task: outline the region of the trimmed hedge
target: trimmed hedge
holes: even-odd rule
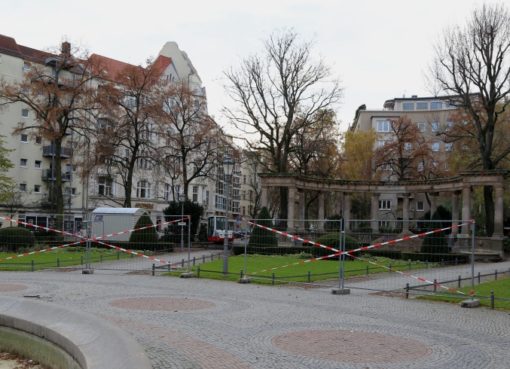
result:
[[[138,220],[135,226],[136,231],[132,232],[129,239],[129,242],[137,244],[156,244],[158,241],[158,235],[156,229],[153,225],[152,221],[147,214],[143,214]],[[149,227],[147,226],[151,226],[151,227],[143,229],[138,228]]]
[[[385,257],[397,260],[401,259],[404,260],[420,261],[439,262],[443,261],[448,263],[453,262],[464,263],[468,263],[470,259],[470,255],[466,254],[440,253],[417,253],[403,252],[395,250],[381,250],[374,249],[363,252],[372,256],[378,256]]]
[[[35,237],[33,233],[28,229],[23,227],[7,227],[0,229],[0,248],[4,251],[13,252],[17,252],[21,248],[29,248],[34,246],[35,242]]]

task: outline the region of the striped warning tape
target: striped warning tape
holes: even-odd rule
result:
[[[83,243],[89,240],[120,251],[142,257],[157,261],[162,264],[170,264],[169,262],[131,250],[122,248],[117,246],[105,243],[100,241],[101,240],[115,236],[151,228],[159,226],[155,224],[137,228],[128,229],[102,236],[89,238],[79,235],[81,234],[68,232],[53,228],[41,226],[7,217],[0,216],[0,219],[33,228],[61,234],[78,238],[81,240],[75,242],[56,246],[40,250],[18,254],[0,260],[1,261],[5,261],[50,251]],[[158,224],[158,225],[162,226],[181,221],[188,218],[180,218]]]
[[[342,252],[338,249],[299,237],[286,232],[279,231],[275,229],[251,222],[247,222],[253,225],[295,240],[297,240],[323,248],[327,249],[335,253],[321,257],[309,259],[281,266],[266,269],[249,274],[254,275],[287,267],[294,266],[335,257],[342,255],[348,255],[356,259],[367,261],[352,254],[357,252],[364,251],[374,248],[379,248],[386,245],[391,245],[408,240],[446,231],[446,230],[458,228],[462,226],[474,223],[474,220],[469,220],[471,221],[448,227],[440,228],[425,232],[392,240],[380,243],[377,243],[355,249]],[[417,280],[426,283],[439,286],[441,288],[451,291],[457,291],[462,294],[464,293],[455,289],[428,280],[422,277],[416,276],[406,272],[395,270],[383,265],[380,265],[372,261],[368,261],[367,262],[387,269],[397,273]]]

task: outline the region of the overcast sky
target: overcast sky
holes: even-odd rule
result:
[[[424,76],[433,56],[433,46],[444,29],[453,24],[462,24],[475,7],[485,2],[474,0],[429,0],[425,1],[397,0],[273,0],[243,1],[239,0],[181,1],[161,0],[125,1],[91,0],[84,1],[52,0],[0,0],[2,11],[0,33],[15,38],[19,44],[41,49],[58,46],[63,38],[86,47],[89,51],[138,65],[151,56],[156,56],[166,41],[175,41],[187,52],[201,77],[208,93],[209,110],[221,125],[227,124],[220,109],[229,102],[224,92],[222,72],[230,67],[238,65],[241,59],[261,49],[262,41],[276,28],[292,28],[306,40],[315,40],[314,52],[330,65],[335,76],[339,78],[344,89],[344,96],[337,112],[344,130],[351,121],[357,107],[365,103],[369,109],[379,109],[388,98],[414,95],[431,95]],[[488,0],[484,3],[502,2]]]

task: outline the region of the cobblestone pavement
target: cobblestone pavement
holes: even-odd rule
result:
[[[440,368],[477,369],[481,368],[508,369],[510,342],[510,315],[506,312],[492,311],[484,308],[466,309],[453,305],[364,294],[355,289],[351,295],[342,296],[332,295],[328,289],[304,289],[286,286],[275,287],[197,279],[183,279],[142,275],[121,275],[101,270],[90,276],[76,272],[43,271],[34,273],[16,272],[0,272],[0,291],[7,296],[40,296],[41,300],[94,314],[111,322],[135,337],[145,349],[155,369],[171,368],[188,369],[288,369],[321,368],[363,369]],[[2,284],[12,286],[1,289]]]

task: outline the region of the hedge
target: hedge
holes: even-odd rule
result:
[[[13,252],[17,252],[21,248],[29,248],[34,246],[35,242],[35,237],[33,233],[29,229],[22,227],[7,227],[0,229],[0,248],[4,251]]]

